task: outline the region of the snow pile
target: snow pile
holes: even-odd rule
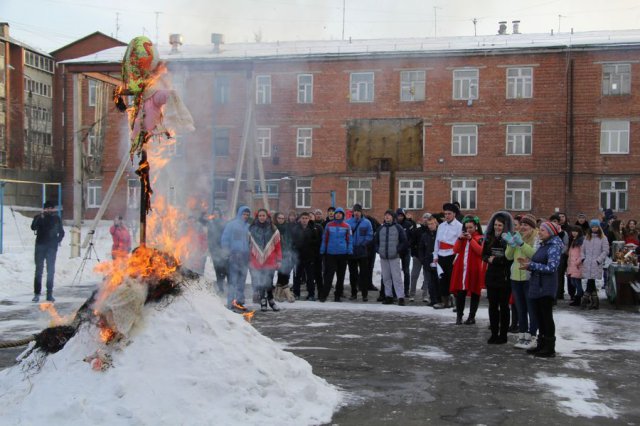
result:
[[[99,343],[97,327],[84,325],[61,351],[43,358],[34,352],[20,364],[0,372],[0,409],[5,424],[23,425],[44,424],[87,425],[151,424],[162,425],[191,424],[302,425],[328,423],[342,399],[338,390],[312,373],[311,366],[305,361],[279,348],[274,342],[260,334],[239,315],[228,311],[217,297],[194,285],[168,303],[145,305],[142,317],[131,331],[128,344],[118,343],[118,349]],[[97,350],[111,354],[113,366],[103,372],[94,371],[83,359]],[[42,362],[41,369],[34,365]]]

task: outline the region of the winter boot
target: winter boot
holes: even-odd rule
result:
[[[595,291],[591,293],[591,298],[590,296],[591,303],[589,307],[589,309],[599,309],[599,299],[597,291]]]
[[[466,325],[474,325],[476,322],[474,317],[469,316],[465,322],[463,323]]]
[[[382,302],[383,305],[392,305],[393,303],[393,297],[385,296],[384,300]]]
[[[533,356],[546,358],[555,357],[555,345],[556,337],[545,337],[543,346],[541,350],[534,354]]]
[[[405,306],[405,299],[403,298],[399,298],[398,301],[398,306]]]
[[[52,293],[48,292],[46,298],[47,301],[50,302],[55,302],[55,298],[53,297]]]
[[[591,297],[590,293],[585,292],[582,298],[581,303],[580,305],[582,309],[588,309],[591,303]]]
[[[462,319],[462,315],[457,315],[456,323],[454,324],[458,325],[462,325],[463,323]]]
[[[264,312],[268,311],[267,304],[267,299],[265,298],[261,298],[260,301],[261,311]]]
[[[531,335],[528,333],[520,333],[520,336],[518,341],[514,346],[515,348],[524,349],[528,349],[531,341]]]
[[[274,299],[270,299],[269,298],[268,303],[272,310],[276,312],[280,311],[280,309],[276,304]]]
[[[492,334],[488,340],[487,341],[488,344],[497,344],[499,339],[499,336],[496,334]]]
[[[544,343],[545,340],[544,336],[538,336],[536,346],[525,351],[529,354],[535,354],[542,350]]]

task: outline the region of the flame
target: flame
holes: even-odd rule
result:
[[[246,311],[247,309],[246,307],[238,302],[237,301],[235,298],[232,302],[232,306],[237,309],[242,311]]]
[[[99,333],[100,340],[104,343],[109,343],[115,336],[115,331],[110,328],[106,327],[102,327]]]
[[[52,302],[44,302],[39,304],[39,309],[43,312],[47,312],[51,316],[51,320],[50,325],[53,326],[58,326],[62,325],[67,324],[71,321],[73,316],[63,316],[59,315]]]
[[[250,324],[255,314],[255,310],[253,311],[247,312],[242,314],[245,320]]]

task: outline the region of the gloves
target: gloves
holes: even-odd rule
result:
[[[513,235],[513,239],[512,240],[514,244],[514,246],[520,246],[524,244],[521,234],[518,232],[517,232]]]
[[[510,233],[502,233],[501,237],[504,240],[511,246],[515,247],[515,245],[513,242],[513,240],[514,236]]]

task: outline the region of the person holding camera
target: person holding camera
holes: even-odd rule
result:
[[[46,288],[47,292],[46,301],[55,302],[53,295],[53,284],[55,272],[55,264],[58,246],[64,237],[64,231],[60,217],[56,213],[55,204],[51,201],[46,201],[43,207],[43,211],[32,220],[31,229],[36,233],[35,252],[35,266],[34,293],[33,302],[39,302],[42,285],[42,277],[44,269],[44,265],[46,260],[47,273]]]
[[[123,216],[119,216],[114,219],[114,224],[110,228],[110,233],[113,241],[111,255],[112,253],[112,259],[124,258],[131,252],[131,236],[123,220]]]

